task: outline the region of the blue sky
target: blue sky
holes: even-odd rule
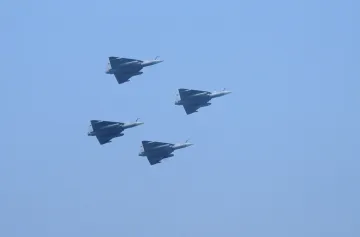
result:
[[[3,0],[0,7],[1,51],[0,100],[2,104],[0,164],[0,236],[13,237],[144,236],[171,237],[200,236],[215,237],[219,236],[276,237],[360,236],[360,191],[359,187],[360,128],[359,1],[330,1],[311,0],[295,1],[276,0],[232,1],[107,1],[17,1]],[[114,77],[104,73],[108,56],[151,59],[159,55],[165,62],[143,70],[145,74],[133,78],[132,82],[118,86]],[[199,113],[187,116],[182,108],[174,105],[177,89],[181,87],[206,90],[229,89],[234,93],[213,101],[212,106],[201,109]],[[86,135],[90,119],[132,121],[139,117],[144,125],[127,131],[112,143],[100,146],[94,138]],[[176,152],[175,156],[159,165],[150,166],[145,158],[138,156],[141,140],[180,142],[189,138],[196,145]]]

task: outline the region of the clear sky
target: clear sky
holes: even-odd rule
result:
[[[360,137],[360,56],[360,2],[353,0],[322,0],[182,1],[153,0],[149,1],[49,1],[2,0],[0,9],[1,45],[0,63],[1,67],[0,94],[1,107],[0,170],[0,236],[7,237],[118,237],[122,236],[143,237],[191,237],[195,236],[272,237],[360,237]],[[132,82],[118,85],[114,77],[104,73],[109,56],[149,59],[159,56],[165,62],[142,70],[145,74],[133,78]],[[229,89],[233,94],[213,100],[213,104],[190,116],[186,115],[182,108],[173,104],[180,87],[204,90]],[[121,121],[134,121],[138,117],[146,124],[125,131],[125,136],[103,146],[87,134],[90,119]],[[146,158],[137,156],[143,139],[170,142],[182,142],[189,138],[196,145],[175,152],[175,156],[158,165],[150,166]]]

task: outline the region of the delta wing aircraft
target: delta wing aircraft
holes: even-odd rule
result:
[[[214,98],[220,97],[232,93],[229,91],[225,90],[212,92],[199,90],[188,89],[180,88],[182,89],[178,89],[180,98],[179,100],[175,101],[175,105],[182,105],[187,115],[197,112],[199,108],[204,107],[211,105],[210,100]]]
[[[119,137],[124,135],[123,131],[126,129],[138,126],[143,124],[143,122],[138,122],[138,118],[135,122],[128,123],[118,122],[107,121],[97,120],[91,120],[90,122],[91,124],[89,129],[88,136],[96,136],[100,145],[107,144],[105,143],[110,143],[113,138]]]
[[[145,67],[154,65],[163,62],[163,60],[157,60],[157,56],[154,60],[150,60],[144,61],[135,59],[114,57],[112,55],[109,59],[108,68],[107,66],[106,74],[113,74],[115,77],[118,83],[121,84],[129,81],[131,77],[143,74],[141,70]]]
[[[174,156],[173,152],[176,150],[188,147],[194,144],[186,142],[184,143],[179,143],[175,144],[162,142],[152,141],[148,141],[144,140],[146,141],[142,141],[141,152],[140,150],[139,156],[146,156],[151,166],[152,165],[159,164],[164,159],[169,158]]]

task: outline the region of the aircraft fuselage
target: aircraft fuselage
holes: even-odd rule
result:
[[[145,150],[147,151],[142,150],[139,154],[139,156],[149,156],[147,155],[155,156],[153,155],[160,156],[165,156],[171,154],[174,150],[172,146],[166,145],[162,145],[160,146],[155,147]]]
[[[95,131],[90,131],[88,135],[90,136],[94,136],[98,135],[102,136],[107,135],[111,136],[112,135],[117,135],[122,134],[120,133],[124,131],[124,128],[122,126],[116,125],[109,125],[109,126],[101,128],[102,129],[98,129]]]
[[[139,154],[139,156],[146,156],[151,155],[151,156],[155,155],[160,156],[166,156],[171,157],[174,155],[170,153],[174,152],[176,150],[188,147],[194,144],[189,143],[180,143],[178,144],[166,144],[154,147],[146,150],[147,151],[142,150]]]
[[[130,74],[139,75],[143,73],[144,72],[139,72],[145,67],[150,66],[163,62],[163,60],[151,60],[147,61],[143,61],[145,62],[137,61],[126,62],[119,65],[114,68],[113,69],[110,65],[106,73],[109,74],[114,74],[120,72],[126,74]]]
[[[219,92],[215,92],[211,93],[205,92],[197,94],[191,95],[183,99],[178,100],[175,104],[177,105],[196,104],[202,105],[202,107],[208,106],[212,104],[208,102],[211,100],[211,99],[223,96],[228,94],[231,92],[226,91],[223,91]]]
[[[118,73],[118,72],[127,74],[127,73],[131,74],[135,74],[137,73],[142,74],[142,72],[138,72],[143,69],[143,66],[140,64],[136,63],[132,63],[130,64],[124,64],[120,65],[115,68],[110,68],[105,72],[108,74],[113,74]]]
[[[181,99],[176,102],[177,105],[192,104],[202,104],[206,105],[212,98],[208,95],[204,94],[196,94],[198,95],[193,95],[188,97],[185,99]]]

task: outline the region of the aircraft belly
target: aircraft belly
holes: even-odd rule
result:
[[[117,131],[105,131],[97,132],[97,135],[100,136],[108,136],[106,137],[116,136],[120,133],[122,132],[119,130],[115,130]]]
[[[162,150],[151,150],[146,152],[146,153],[148,156],[159,157],[166,156],[170,154],[171,152],[170,150],[166,149]]]
[[[137,72],[143,68],[140,66],[125,66],[124,67],[120,67],[116,70],[119,72],[124,73],[133,73]]]
[[[192,98],[188,98],[190,99],[186,100],[184,104],[187,105],[198,105],[208,103],[206,102],[210,101],[210,98],[206,97],[198,98],[194,97]]]
[[[120,130],[118,126],[117,128],[106,128],[99,131],[100,132],[106,134],[111,134],[121,132],[121,128]]]
[[[200,103],[203,104],[208,103],[206,102],[210,101],[210,98],[209,97],[205,97],[203,98],[199,98],[194,100],[194,102],[200,104]]]

